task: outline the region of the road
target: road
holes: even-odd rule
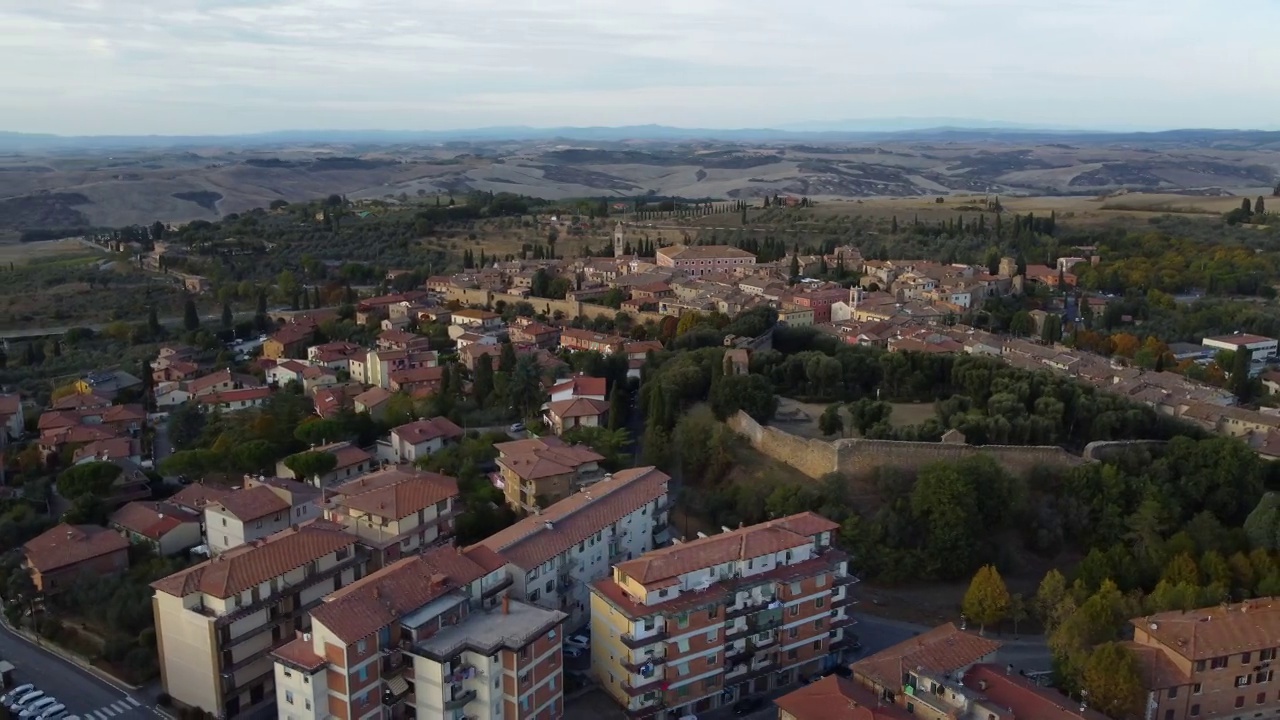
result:
[[[0,625],[0,657],[15,665],[14,678],[15,684],[32,683],[67,706],[70,714],[78,715],[83,720],[107,720],[111,718],[144,718],[158,715],[148,698],[142,693],[135,694],[113,686],[97,676],[9,631],[6,627]]]
[[[857,621],[854,630],[863,646],[860,658],[875,653],[919,634],[929,628],[908,623],[890,620],[861,613],[854,613]],[[997,654],[996,663],[1013,665],[1015,671],[1038,672],[1052,670],[1051,654],[1041,637],[1014,638],[991,635],[1004,644]]]

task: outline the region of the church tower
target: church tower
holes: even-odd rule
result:
[[[623,223],[620,221],[616,224],[613,236],[613,254],[615,258],[624,256],[624,240]]]

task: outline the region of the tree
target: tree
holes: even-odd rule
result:
[[[1012,602],[1010,594],[997,569],[991,565],[985,565],[976,572],[962,601],[962,608],[966,617],[978,623],[980,627],[980,633],[985,631],[985,625],[995,625],[1008,616]]]
[[[1146,694],[1142,678],[1143,674],[1138,660],[1134,653],[1119,642],[1109,642],[1095,648],[1086,662],[1082,679],[1082,687],[1088,694],[1088,701],[1093,707],[1111,717],[1119,720],[1140,716]]]
[[[113,481],[122,473],[122,468],[110,462],[95,461],[75,465],[62,472],[57,478],[57,487],[60,495],[70,501],[83,495],[106,495]]]
[[[1265,202],[1264,197],[1260,195],[1255,201],[1253,209],[1255,214],[1261,216],[1266,215]]]
[[[717,417],[723,420],[741,410],[745,412],[759,423],[766,423],[772,418],[778,407],[778,400],[774,393],[772,384],[764,375],[753,374],[727,376],[720,380],[710,391],[710,404]]]
[[[535,357],[531,354],[525,354],[518,358],[507,382],[507,402],[520,418],[529,418],[543,401],[544,393],[541,383],[541,369]]]
[[[231,306],[229,302],[224,302],[222,308],[221,320],[222,328],[225,330],[229,330],[233,328],[234,324],[234,317]]]
[[[1028,619],[1029,613],[1029,609],[1025,596],[1020,593],[1012,594],[1009,612],[1009,617],[1013,624],[1013,628],[1015,636],[1018,634],[1018,628],[1020,623]]]
[[[167,476],[184,476],[190,478],[199,478],[208,473],[217,469],[221,466],[221,459],[218,454],[211,450],[194,449],[175,452],[160,463],[160,471]]]
[[[185,301],[184,308],[184,327],[189,332],[194,332],[200,328],[200,317],[195,303],[193,299],[189,298]]]
[[[493,356],[489,353],[484,353],[476,360],[476,368],[472,386],[473,396],[478,405],[483,406],[494,390],[494,379]]]
[[[1045,316],[1041,330],[1041,339],[1044,344],[1051,345],[1061,340],[1061,317],[1055,314],[1049,314]]]
[[[789,276],[793,285],[798,281],[800,274],[800,267],[798,255],[793,254],[791,258],[790,268],[790,272]]]
[[[157,338],[161,336],[163,329],[159,322],[157,312],[155,306],[148,306],[148,312],[147,327],[148,335],[152,338]]]
[[[608,426],[611,431],[626,428],[629,415],[629,397],[621,382],[615,382],[609,398],[610,410]]]
[[[1233,354],[1230,378],[1232,391],[1242,403],[1247,403],[1254,395],[1254,382],[1251,376],[1252,352],[1244,347],[1242,347]]]
[[[1251,546],[1268,550],[1274,550],[1280,547],[1280,493],[1268,492],[1262,496],[1257,505],[1244,522],[1243,529],[1249,540]]]
[[[333,470],[337,463],[336,456],[327,452],[306,451],[289,456],[284,460],[284,464],[292,471],[296,477],[305,481],[315,477],[324,475]]]
[[[1010,320],[1009,327],[1009,333],[1017,337],[1023,337],[1030,336],[1034,331],[1035,327],[1035,323],[1030,313],[1024,310],[1014,314]]]
[[[1241,209],[1244,215],[1248,216],[1253,213],[1250,202],[1249,198],[1243,198],[1241,204]]]
[[[834,435],[843,434],[844,426],[841,411],[841,406],[838,404],[831,404],[824,411],[819,419],[819,428],[823,435],[829,437]]]
[[[336,419],[315,418],[304,422],[297,426],[293,433],[294,437],[310,447],[320,446],[345,439],[348,435],[346,428]]]

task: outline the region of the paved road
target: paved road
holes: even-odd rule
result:
[[[857,623],[853,629],[863,646],[860,657],[875,653],[919,634],[929,628],[908,623],[890,620],[861,613],[854,613]],[[1051,654],[1041,637],[1012,638],[1008,636],[990,635],[1004,644],[995,659],[1000,663],[1013,665],[1015,670],[1024,670],[1028,672],[1048,671],[1052,669]]]
[[[0,657],[15,665],[14,680],[16,684],[31,682],[66,705],[71,714],[79,715],[83,719],[101,720],[154,717],[158,715],[144,695],[131,693],[123,689],[117,688],[89,672],[53,654],[0,626]]]

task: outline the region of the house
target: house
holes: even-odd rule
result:
[[[413,463],[420,458],[424,458],[442,449],[447,445],[461,440],[465,432],[445,416],[428,419],[421,419],[397,427],[392,430],[387,441],[379,443],[379,460],[393,464]]]
[[[71,525],[62,523],[32,539],[23,546],[24,566],[30,574],[36,590],[47,595],[69,589],[80,577],[104,577],[125,572],[129,565],[128,553],[129,541],[116,532],[106,528],[90,525]]]
[[[234,491],[219,486],[207,485],[203,483],[195,483],[184,486],[179,492],[168,498],[168,503],[173,504],[180,509],[203,518],[204,508],[209,504],[225,497]]]
[[[301,633],[274,651],[276,700],[281,713],[309,707],[321,709],[315,714],[287,712],[302,718],[353,717],[369,717],[466,718],[473,720],[560,717],[563,706],[562,622],[566,613],[512,600],[502,593],[507,584],[505,566],[491,563],[492,553],[483,548],[460,552],[447,546],[401,559],[325,597],[311,612],[309,633]]]
[[[624,339],[620,336],[580,329],[566,328],[561,331],[559,343],[562,349],[573,351],[592,351],[607,355],[622,351]]]
[[[205,541],[210,553],[217,554],[271,535],[292,526],[320,517],[321,513],[321,492],[307,484],[283,478],[256,478],[247,475],[244,486],[204,505]]]
[[[0,394],[0,432],[4,437],[0,439],[0,448],[5,445],[4,439],[17,440],[23,437],[25,430],[25,423],[22,405],[21,396],[16,394]]]
[[[272,394],[272,389],[263,387],[245,388],[209,394],[198,397],[197,401],[207,410],[218,410],[222,412],[234,412],[257,408],[265,405]]]
[[[376,346],[377,350],[399,350],[409,352],[430,351],[430,342],[428,337],[401,330],[385,330],[377,337]]]
[[[349,363],[351,358],[365,353],[364,349],[357,345],[347,342],[336,341],[310,347],[307,350],[307,358],[310,363],[327,367],[333,370],[349,371]]]
[[[1215,350],[1227,350],[1234,352],[1245,350],[1251,353],[1251,360],[1256,363],[1264,361],[1277,355],[1278,340],[1257,335],[1242,333],[1237,333],[1230,335],[1204,338],[1201,343],[1207,348],[1211,348]]]
[[[390,376],[394,371],[438,367],[438,354],[432,351],[380,350],[373,350],[368,353],[363,363],[361,375],[357,375],[357,361],[352,361],[352,377],[361,382],[385,388],[390,388]]]
[[[549,403],[546,413],[546,418],[556,434],[561,435],[573,429],[583,427],[607,427],[610,403],[589,398],[573,398]]]
[[[354,398],[364,392],[363,386],[353,382],[318,388],[313,397],[317,415],[322,418],[331,419],[344,411],[354,411]]]
[[[906,680],[910,672],[922,672],[934,675],[958,677],[975,664],[991,662],[1002,643],[946,623],[851,664],[853,679],[860,685],[888,702],[902,704],[910,697]]]
[[[230,550],[213,559],[154,582],[153,610],[164,692],[183,704],[223,717],[276,717],[273,650],[292,641],[295,628],[304,632],[310,628],[310,610],[326,596],[363,575],[367,557],[357,546],[358,538],[327,522],[312,521]]]
[[[592,669],[601,686],[630,716],[637,716],[657,701],[675,718],[702,713],[749,696],[796,684],[838,661],[852,642],[852,585],[859,581],[848,569],[848,556],[832,546],[839,525],[810,511],[659,548],[628,559],[607,546],[612,572],[591,584]]]
[[[501,354],[501,347],[495,344],[486,344],[474,343],[459,348],[458,356],[461,364],[473,373],[479,365],[483,356],[490,356],[492,365],[496,370]]]
[[[609,577],[611,564],[640,556],[663,543],[667,537],[669,476],[651,466],[626,469],[592,486],[589,491],[575,493],[468,548],[485,547],[506,566],[510,582],[509,595],[549,609],[560,609],[570,614],[565,627],[576,630],[591,621],[591,584]]]
[[[529,345],[541,348],[552,348],[556,346],[559,340],[560,328],[538,322],[530,318],[518,318],[509,326],[509,337],[511,342],[518,345]]]
[[[579,373],[569,378],[560,381],[550,389],[550,401],[555,402],[574,399],[590,399],[602,401],[606,400],[606,390],[607,382],[605,378],[596,378]]]
[[[312,366],[300,360],[284,360],[275,363],[265,370],[265,378],[268,384],[275,387],[282,387],[291,382],[302,384],[305,370]]]
[[[501,314],[479,309],[462,309],[453,311],[451,318],[451,325],[468,327],[474,330],[487,330],[496,329],[502,326]]]
[[[835,675],[827,675],[819,680],[801,687],[775,699],[774,703],[779,710],[778,720],[917,720],[904,709],[892,705],[886,705],[871,692],[859,686],[851,680]]]
[[[1131,619],[1134,640],[1125,643],[1137,657],[1141,667],[1148,713],[1155,718],[1226,718],[1244,714],[1274,716],[1280,709],[1280,695],[1268,691],[1275,679],[1274,663],[1280,639],[1280,599],[1267,597],[1185,611],[1162,612]]]
[[[185,383],[185,390],[194,397],[237,389],[263,386],[254,376],[235,373],[228,369],[224,369],[204,376],[191,379]]]
[[[437,367],[420,367],[409,369],[397,370],[390,372],[390,389],[394,392],[402,392],[418,397],[438,391],[443,381],[445,368]]]
[[[107,439],[93,441],[76,448],[72,456],[72,464],[78,464],[97,461],[117,460],[122,459],[139,465],[142,461],[141,452],[141,442],[135,438],[127,437],[115,437]]]
[[[201,517],[171,503],[163,502],[129,502],[119,509],[109,518],[109,526],[118,531],[132,543],[150,545],[159,555],[166,556],[186,551],[202,542]]]
[[[963,686],[1000,709],[1008,708],[1013,720],[1032,718],[1047,720],[1107,720],[1107,715],[1076,702],[1054,689],[1041,687],[1020,674],[1008,672],[1007,667],[990,664],[979,664],[972,667],[963,677]]]
[[[178,383],[171,382],[157,385],[154,391],[154,398],[155,404],[158,409],[163,409],[172,408],[185,403],[191,400],[193,396],[187,391],[182,388]]]
[[[126,372],[118,370],[110,370],[91,373],[84,378],[76,381],[74,385],[78,394],[92,394],[109,399],[114,399],[120,392],[140,387],[142,383],[140,379]]]
[[[310,323],[287,323],[281,327],[263,343],[263,357],[274,360],[305,357],[308,346],[314,341],[316,326]]]
[[[387,403],[394,394],[381,387],[373,387],[353,397],[353,406],[356,413],[366,413],[373,419],[380,422],[385,418]]]
[[[641,369],[644,365],[650,352],[659,352],[664,349],[662,343],[656,340],[647,340],[643,341],[629,341],[624,343],[624,351],[628,359],[628,370],[627,377],[639,379],[641,375]]]
[[[521,440],[496,444],[498,474],[508,503],[514,510],[535,513],[586,486],[599,480],[602,476],[598,463],[605,458],[583,445],[569,445],[556,437]]]
[[[672,268],[685,271],[694,277],[715,273],[738,271],[743,272],[751,272],[756,263],[756,256],[749,252],[730,246],[696,246],[677,245],[668,247],[663,247],[656,250],[656,265],[661,268]]]
[[[378,462],[369,452],[347,441],[339,441],[311,448],[310,452],[323,452],[335,456],[335,464],[332,470],[322,475],[309,478],[298,478],[283,460],[277,463],[276,474],[282,478],[297,479],[318,488],[327,488],[335,484],[342,483],[372,471],[377,467]]]
[[[723,358],[723,374],[727,376],[742,375],[747,375],[750,371],[750,364],[751,354],[749,349],[741,348],[733,348],[726,351]]]
[[[201,367],[197,363],[186,361],[158,361],[152,362],[152,379],[154,383],[183,381],[196,376],[200,371]]]
[[[373,551],[374,566],[385,566],[404,556],[419,552],[454,535],[454,516],[458,511],[459,492],[457,481],[451,477],[415,469],[410,466],[392,466],[334,487],[325,507],[325,519],[341,526]]]

